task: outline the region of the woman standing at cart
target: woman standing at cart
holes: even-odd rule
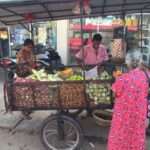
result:
[[[145,150],[145,144],[146,138],[145,134],[146,128],[147,104],[148,87],[149,87],[147,80],[146,73],[148,74],[149,72],[148,64],[145,63],[141,58],[141,54],[137,52],[132,52],[134,53],[127,54],[126,61],[127,65],[129,69],[129,72],[124,74],[116,80],[116,82],[112,85],[112,89],[114,92],[116,97],[113,116],[110,132],[108,142],[108,150]]]
[[[106,47],[105,46],[101,44],[102,40],[102,36],[100,34],[96,34],[93,36],[92,43],[93,44],[89,44],[85,46],[84,47],[83,54],[81,49],[76,55],[76,58],[79,63],[83,63],[87,65],[95,65],[103,63],[103,62],[108,60],[108,56]]]

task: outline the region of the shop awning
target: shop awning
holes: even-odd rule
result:
[[[6,25],[20,24],[29,22],[31,21],[35,22],[39,21],[52,20],[65,19],[81,17],[78,15],[73,14],[72,10],[75,6],[76,4],[76,0],[3,0],[1,1],[0,2],[0,22]],[[150,0],[90,0],[90,4],[92,11],[89,17],[96,16],[117,15],[121,15],[124,13],[128,13],[126,14],[133,13],[140,13],[143,9],[143,12],[150,12]],[[87,15],[84,16],[87,17]]]

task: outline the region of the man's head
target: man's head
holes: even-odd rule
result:
[[[32,50],[34,47],[34,42],[30,39],[26,39],[24,42],[24,46],[30,51],[32,51]]]
[[[92,41],[93,43],[93,47],[94,49],[98,49],[100,44],[102,40],[102,36],[99,34],[95,34],[93,37]]]

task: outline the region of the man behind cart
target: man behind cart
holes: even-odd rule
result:
[[[84,49],[82,54],[82,48],[76,55],[76,60],[77,58],[78,62],[83,63],[87,65],[94,65],[101,64],[103,62],[108,60],[108,56],[106,47],[103,45],[102,45],[101,41],[102,43],[102,36],[100,34],[96,34],[93,36],[92,43],[93,44],[89,44],[84,47]]]
[[[111,74],[113,71],[114,69],[115,71],[115,66],[112,64],[111,59],[111,55],[108,54],[107,49],[102,43],[102,38],[101,34],[98,34],[98,33],[93,36],[92,43],[85,45],[76,55],[77,62],[80,64],[82,63],[88,66],[88,65],[95,66],[99,66],[103,64],[108,72]],[[91,67],[90,68],[91,70]]]

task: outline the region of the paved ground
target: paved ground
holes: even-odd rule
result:
[[[41,144],[39,131],[42,124],[42,122],[47,114],[48,113],[42,112],[38,112],[32,115],[33,119],[31,120],[26,120],[21,124],[12,132],[9,130],[15,123],[20,117],[20,115],[18,114],[11,114],[4,115],[6,119],[3,122],[3,123],[0,122],[0,127],[1,125],[0,132],[0,149],[3,150],[45,150],[44,146]],[[88,137],[85,138],[84,141],[82,148],[79,150],[106,150],[106,143],[105,139],[107,138],[108,130],[108,128],[99,128],[90,118],[88,119],[83,121],[83,119],[81,122],[82,126],[84,129],[85,134],[89,136],[90,134],[91,138]],[[148,141],[147,146],[147,150],[150,150],[150,138],[148,138],[147,141]],[[96,138],[92,138],[94,136],[98,137]],[[3,120],[4,119],[0,119],[0,121]]]
[[[2,84],[2,76],[0,79],[0,129],[0,150],[45,150],[44,146],[41,143],[40,136],[39,132],[42,125],[43,120],[51,113],[49,112],[36,112],[32,114],[32,119],[23,121],[15,130],[11,131],[10,132],[11,127],[12,129],[18,121],[22,117],[20,113],[18,112],[9,113],[5,114],[4,107],[3,99]],[[107,139],[108,132],[109,128],[103,128],[96,125],[94,121],[90,118],[85,120],[85,119],[80,121],[81,124],[84,130],[84,133],[89,136],[90,134],[91,138],[87,137],[83,140],[83,145],[80,150],[106,150],[106,143],[105,139]],[[150,150],[150,138],[147,138],[147,150]],[[96,138],[92,136],[96,136],[98,138]]]
[[[33,123],[34,122],[30,121],[27,123],[23,123],[16,129],[14,133],[13,133],[6,129],[1,129],[0,132],[0,143],[1,147],[0,149],[5,150],[45,150],[42,144],[41,145],[40,137],[39,133],[38,128],[33,127]],[[84,140],[83,147],[82,146],[81,150],[103,150],[107,149],[104,147],[107,145],[103,144],[106,142],[104,140],[99,138],[97,139],[89,139],[89,138]],[[95,129],[93,128],[92,134],[93,134]],[[100,140],[102,141],[97,141]],[[31,126],[32,124],[32,128]]]

